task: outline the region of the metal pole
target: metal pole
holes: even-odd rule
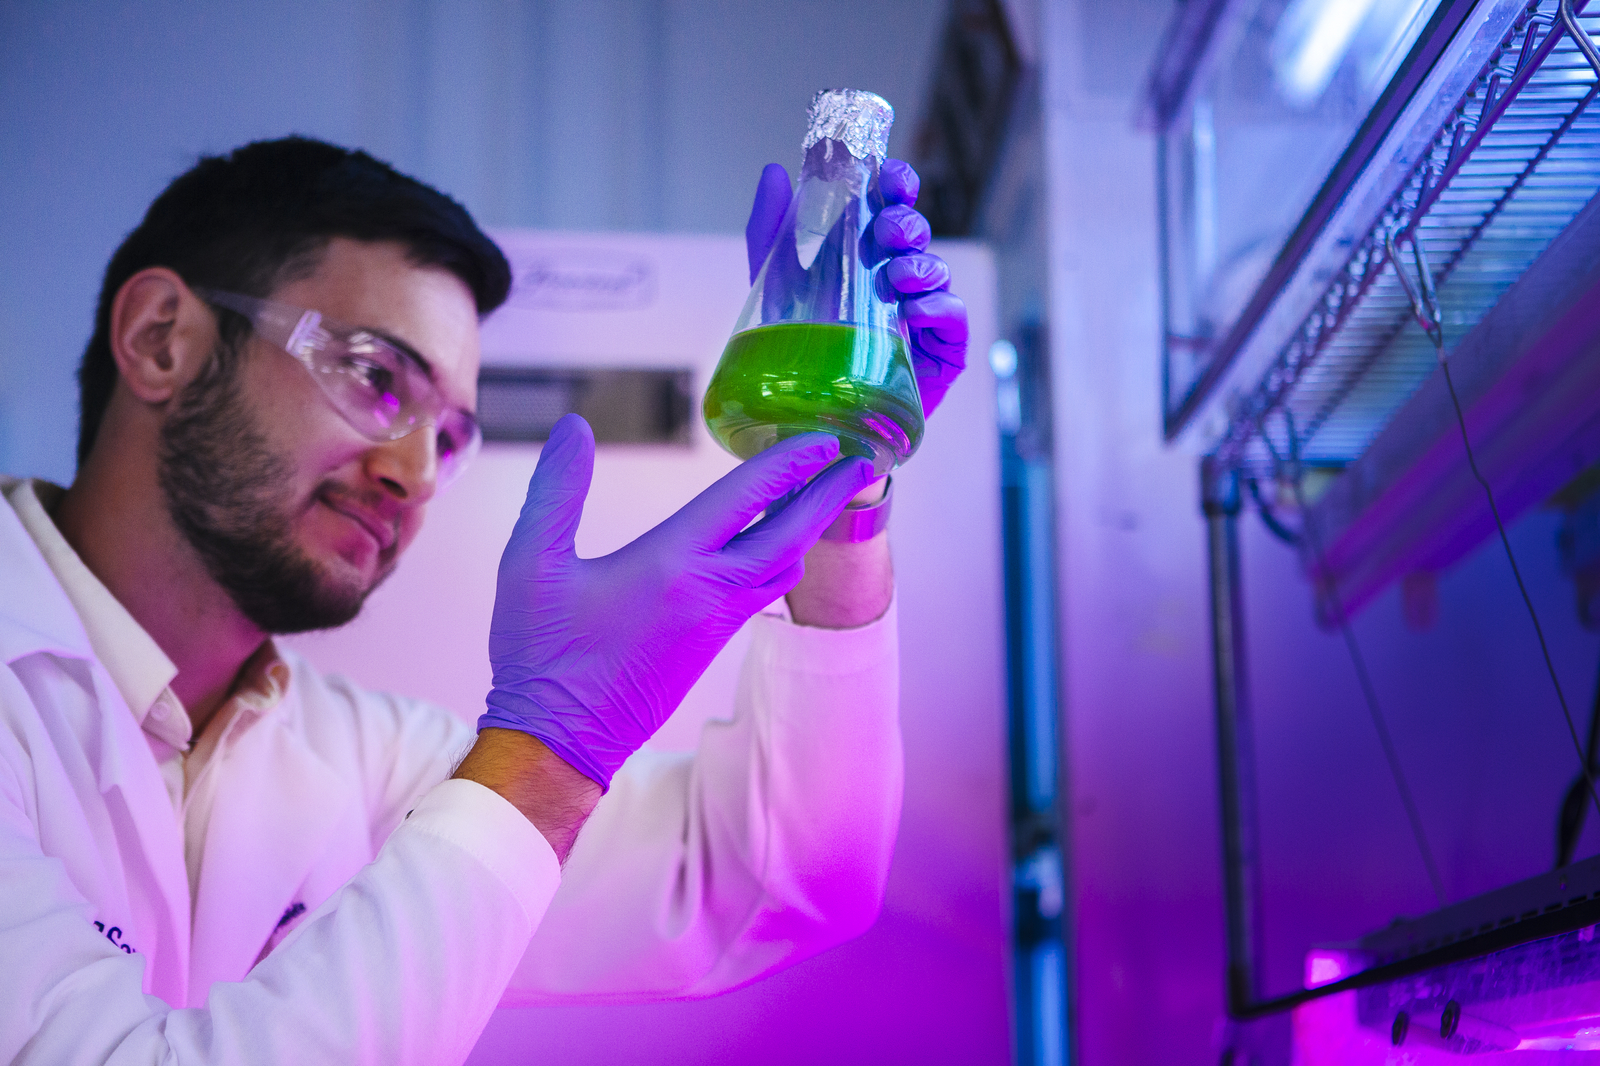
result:
[[[1261,954],[1257,800],[1253,738],[1248,699],[1237,527],[1241,504],[1237,471],[1219,469],[1212,456],[1201,463],[1202,507],[1206,522],[1223,859],[1228,1007],[1233,1016],[1241,1016],[1260,1000]]]

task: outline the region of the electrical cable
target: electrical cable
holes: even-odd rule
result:
[[[1248,490],[1257,507],[1258,514],[1271,533],[1280,540],[1293,547],[1298,547],[1301,542],[1300,537],[1282,521],[1264,499],[1257,478],[1252,477],[1247,479]]]
[[[1406,814],[1431,886],[1441,909],[1448,903],[1443,884],[1420,814],[1383,715],[1371,677],[1347,615],[1328,574],[1322,544],[1305,502],[1298,437],[1292,414],[1286,406],[1283,410],[1290,453],[1289,479],[1302,520],[1302,535],[1312,550],[1318,577],[1317,584],[1327,606],[1343,637],[1383,752]],[[1261,435],[1276,465],[1282,466],[1282,460],[1264,430]]]
[[[1424,249],[1414,233],[1410,237],[1414,256],[1418,290],[1414,288],[1399,260],[1394,231],[1385,236],[1386,250],[1417,321],[1433,345],[1452,404],[1471,473],[1483,490],[1519,591],[1533,625],[1545,664],[1563,714],[1583,778],[1596,810],[1600,814],[1600,794],[1596,793],[1594,777],[1556,671],[1543,629],[1514,555],[1491,487],[1478,467],[1462,409],[1445,352],[1442,328],[1442,315]]]
[[[1560,869],[1571,862],[1581,833],[1588,805],[1585,801],[1584,777],[1580,774],[1572,783],[1564,795],[1558,818],[1556,869]],[[1600,681],[1597,681],[1591,709],[1591,716],[1586,747],[1586,764],[1591,775],[1596,771],[1597,758],[1600,754]]]
[[[1533,625],[1544,661],[1564,717],[1583,777],[1596,810],[1600,813],[1600,796],[1596,792],[1594,774],[1587,761],[1570,708],[1565,698],[1541,624],[1515,558],[1491,489],[1478,468],[1470,443],[1462,410],[1441,344],[1437,343],[1441,367],[1456,415],[1471,472],[1483,489],[1494,519],[1498,533],[1518,588]]]

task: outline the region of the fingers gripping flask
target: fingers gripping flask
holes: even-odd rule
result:
[[[898,306],[883,270],[887,257],[875,244],[870,223],[883,202],[877,183],[894,114],[890,105],[876,94],[854,90],[823,90],[812,99],[798,187],[709,384],[703,405],[707,426],[721,446],[747,459],[780,439],[814,429],[832,433],[840,440],[842,454],[868,457],[880,475],[906,461],[919,446],[924,430],[924,417]]]

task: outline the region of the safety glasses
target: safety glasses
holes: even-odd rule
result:
[[[238,294],[196,287],[195,293],[214,306],[237,312],[248,319],[256,335],[293,356],[311,375],[332,405],[356,431],[376,443],[397,440],[427,426],[434,430],[438,465],[437,485],[440,490],[456,478],[481,445],[482,435],[476,419],[469,412],[449,406],[427,373],[420,359],[368,330],[334,323],[315,311]]]

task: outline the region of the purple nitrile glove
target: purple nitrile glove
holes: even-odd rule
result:
[[[886,205],[873,220],[873,242],[891,258],[883,273],[897,294],[912,344],[912,358],[925,415],[931,414],[965,366],[968,331],[967,311],[960,299],[947,291],[950,279],[948,266],[941,258],[926,251],[932,233],[928,223],[914,208],[921,182],[912,167],[901,160],[886,160],[880,168],[879,188]],[[745,233],[752,284],[773,244],[792,196],[788,172],[779,164],[769,164],[762,173]]]
[[[839,443],[833,436],[815,432],[786,439],[734,469],[665,521],[618,551],[592,560],[576,557],[574,539],[593,471],[594,440],[587,422],[571,413],[557,422],[540,456],[526,500],[500,563],[489,645],[494,683],[478,725],[527,731],[605,790],[617,768],[661,726],[723,646],[748,619],[795,586],[803,573],[803,556],[854,495],[872,481],[871,465],[861,458],[838,461]],[[786,493],[805,485],[792,501],[747,529],[749,522]]]

